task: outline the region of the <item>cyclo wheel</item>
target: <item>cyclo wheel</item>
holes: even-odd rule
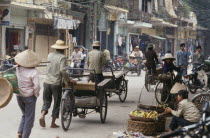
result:
[[[108,104],[107,97],[106,93],[103,91],[101,92],[104,94],[101,95],[100,100],[100,115],[101,123],[104,124],[106,120],[107,112],[107,108]]]
[[[155,95],[156,101],[160,104],[166,104],[168,102],[170,95],[170,90],[166,82],[162,82],[160,80],[156,86],[155,91]]]
[[[127,97],[127,93],[128,89],[127,82],[125,79],[123,79],[119,87],[119,92],[120,92],[119,96],[120,102],[123,102],[121,103],[125,102],[125,101]]]
[[[151,86],[151,84],[149,82],[149,78],[148,73],[146,73],[145,78],[145,87],[149,93]]]
[[[71,123],[73,111],[74,110],[74,106],[72,105],[74,105],[72,97],[70,93],[66,95],[65,99],[62,99],[61,104],[61,122],[63,130],[66,131],[69,129]]]
[[[199,110],[200,111],[202,111],[202,107],[203,105],[206,101],[210,101],[210,93],[208,92],[204,93],[202,93],[195,95],[192,99],[192,101]]]

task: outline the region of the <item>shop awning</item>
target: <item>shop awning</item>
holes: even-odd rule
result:
[[[162,40],[166,40],[167,39],[159,36],[146,34],[144,33],[146,35],[152,37],[156,39]]]
[[[170,27],[175,27],[173,28],[179,27],[175,24],[173,24],[169,22],[164,21],[164,20],[159,18],[153,17],[152,20],[152,24],[156,26]]]

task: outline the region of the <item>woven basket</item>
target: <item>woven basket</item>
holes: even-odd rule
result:
[[[157,134],[158,133],[164,132],[165,130],[165,126],[166,120],[165,118],[161,118],[157,121],[149,122],[141,121],[137,121],[129,119],[128,122],[128,131],[131,132],[138,132],[142,133],[147,136],[153,136]]]
[[[155,120],[151,118],[147,118],[134,116],[130,114],[129,113],[129,118],[130,116],[131,120],[138,121],[150,122],[154,122]]]
[[[161,132],[165,132],[165,130],[166,118],[165,117],[161,117],[157,119],[159,120],[157,121],[156,122],[156,132],[161,133]]]
[[[8,104],[12,98],[13,94],[13,87],[9,81],[3,78],[0,78],[0,108],[2,108],[8,105]]]
[[[148,122],[140,121],[136,121],[129,119],[128,122],[128,131],[131,132],[138,132],[142,133],[147,136],[152,136],[156,134],[156,129],[157,131],[156,126],[156,122]]]

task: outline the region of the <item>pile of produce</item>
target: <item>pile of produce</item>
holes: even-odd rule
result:
[[[135,110],[131,112],[130,111],[130,115],[137,117],[149,118],[154,119],[158,117],[158,113],[155,111],[146,112],[144,111],[139,111]]]

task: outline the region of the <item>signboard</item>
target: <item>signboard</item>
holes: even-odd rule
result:
[[[2,6],[0,6],[0,25],[4,25],[9,26],[10,24],[10,7]]]
[[[18,50],[19,48],[19,46],[17,45],[13,45],[14,50]]]
[[[76,29],[81,22],[79,20],[75,20],[71,19],[63,18],[54,17],[54,28],[57,29]]]

